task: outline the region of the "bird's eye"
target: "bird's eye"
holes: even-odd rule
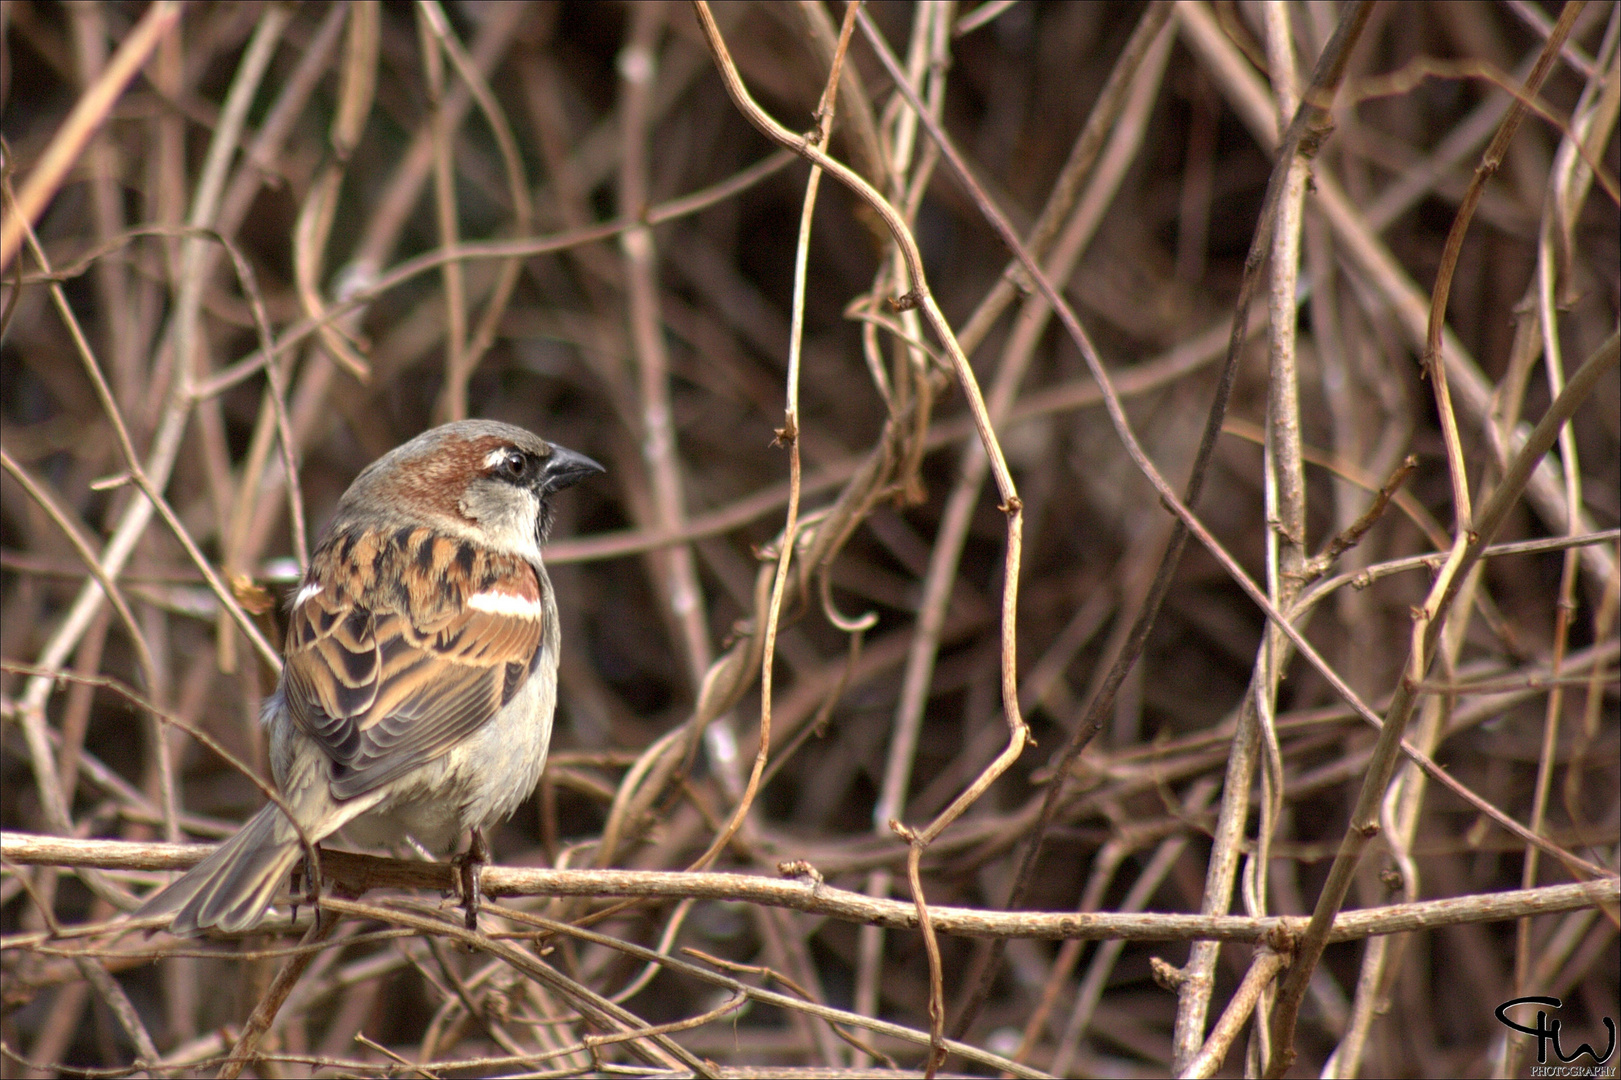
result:
[[[507,454],[502,470],[513,479],[521,479],[525,477],[529,469],[529,460],[525,455],[515,450]]]

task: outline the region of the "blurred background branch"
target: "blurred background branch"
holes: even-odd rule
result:
[[[1377,4],[1347,55],[1340,95],[1314,98],[1312,72],[1350,5],[1251,0],[1166,4],[749,2],[714,5],[711,36],[686,4],[10,1],[0,5],[0,451],[0,822],[9,834],[0,883],[0,1048],[7,1073],[108,1069],[268,1075],[467,1071],[895,1067],[1059,1075],[1259,1072],[1286,1052],[1323,1075],[1516,1075],[1527,1044],[1492,1016],[1514,995],[1560,996],[1564,1031],[1595,1031],[1620,994],[1613,884],[1621,836],[1617,610],[1621,610],[1621,390],[1612,356],[1620,304],[1621,16],[1614,4]],[[11,855],[15,846],[117,839],[142,852],[219,837],[263,802],[258,787],[186,730],[267,775],[258,711],[306,543],[360,467],[431,424],[466,414],[517,422],[607,463],[611,475],[562,499],[551,552],[565,639],[555,751],[534,801],[495,836],[494,881],[549,865],[576,887],[515,886],[476,940],[435,913],[434,869],[363,881],[364,902],[333,900],[328,935],[195,943],[120,937],[120,917],[176,863]],[[1379,834],[1345,864],[1321,961],[1300,965],[1282,938],[1251,957],[1258,921],[1313,911],[1376,754],[1375,735],[1334,684],[1380,716],[1408,714],[1409,761],[1363,796]],[[1220,423],[1192,512],[1210,542],[1166,563],[1174,520],[1118,435],[1128,428],[1171,490],[1183,491],[1214,401]],[[1277,227],[1259,217],[1300,97],[1325,112],[1284,184]],[[1109,942],[1051,941],[1013,929],[1068,912],[1113,912]],[[1427,669],[1401,687],[1415,613],[1441,574]],[[1407,906],[1456,914],[1364,939],[1340,923]],[[716,873],[634,891],[613,873],[682,870],[704,856]],[[789,134],[779,150],[737,110],[723,73]],[[1236,567],[1325,664],[1306,662],[1234,577]],[[807,146],[832,159],[806,232]],[[1268,302],[1242,315],[1239,295],[1252,245]],[[1093,350],[1122,402],[1112,426],[1082,348]],[[1048,298],[989,221],[993,210],[1056,292]],[[988,909],[1001,939],[963,937],[961,909]],[[752,784],[769,654],[770,748]],[[1288,1023],[1268,1031],[1269,993],[1288,973]],[[1491,513],[1496,536],[1472,535],[1466,504]],[[1442,318],[1428,319],[1440,267],[1450,267]],[[1256,770],[1227,766],[1257,744]]]

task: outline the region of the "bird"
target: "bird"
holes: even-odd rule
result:
[[[554,494],[604,469],[597,462],[508,423],[471,419],[435,427],[403,444],[362,470],[340,500],[292,599],[282,675],[260,711],[281,806],[273,801],[195,867],[147,900],[133,917],[170,916],[169,930],[188,937],[211,929],[235,933],[256,927],[305,849],[342,829],[353,841],[372,846],[414,842],[448,852],[470,831],[469,851],[460,861],[467,926],[476,928],[479,868],[489,859],[483,831],[506,819],[531,793],[544,767],[556,702],[560,639],[556,601],[540,550],[552,521]]]

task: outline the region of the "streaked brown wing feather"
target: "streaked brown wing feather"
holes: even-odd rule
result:
[[[289,633],[285,689],[290,712],[300,728],[320,745],[334,763],[331,791],[339,799],[362,795],[438,757],[488,721],[528,678],[543,645],[543,620],[469,608],[466,599],[492,587],[538,601],[540,584],[532,567],[520,559],[464,549],[425,530],[403,531],[392,537],[333,538],[312,558],[311,579],[324,585],[295,608]],[[422,557],[425,551],[443,568],[448,588],[428,597],[401,584],[404,561]],[[338,582],[359,582],[366,606]]]

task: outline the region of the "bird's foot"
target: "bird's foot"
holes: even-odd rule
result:
[[[321,875],[318,860],[313,862],[307,849],[299,863],[292,872],[292,887],[296,896],[302,888],[302,901],[296,898],[290,906],[290,923],[296,923],[300,902],[310,905],[316,926],[320,927],[322,914],[320,902]],[[319,845],[315,845],[315,851],[319,853]]]
[[[467,930],[477,931],[478,914],[481,906],[481,870],[489,863],[490,853],[480,828],[472,828],[471,839],[468,851],[451,859],[456,870]]]

